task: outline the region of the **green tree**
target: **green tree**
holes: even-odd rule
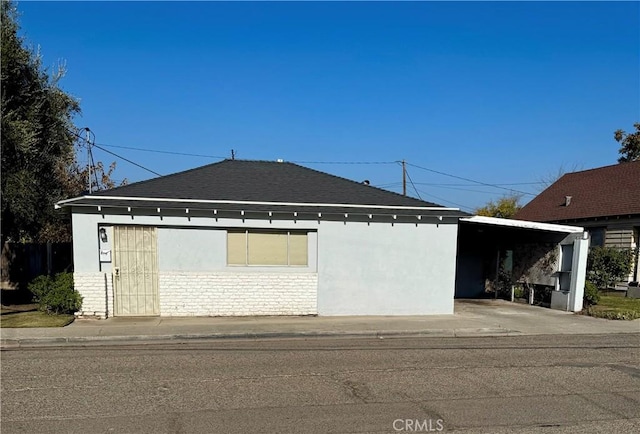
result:
[[[640,122],[634,123],[635,132],[627,133],[620,129],[614,132],[614,138],[621,146],[618,152],[621,156],[618,160],[619,163],[636,161],[640,160]]]
[[[475,214],[481,216],[504,218],[512,218],[522,207],[519,203],[520,199],[520,195],[513,195],[509,196],[505,196],[495,201],[489,201],[486,205],[475,210]]]
[[[26,47],[23,38],[18,35],[19,28],[16,9],[12,1],[2,1],[1,6],[1,123],[2,135],[1,178],[2,198],[1,210],[2,216],[2,240],[23,241],[38,239],[44,226],[48,223],[57,219],[53,204],[67,194],[63,180],[67,176],[66,172],[74,157],[74,139],[72,117],[80,111],[79,102],[59,87],[59,81],[64,75],[64,67],[60,66],[52,75],[42,66],[41,57]]]
[[[1,4],[1,127],[2,133],[1,178],[2,200],[1,207],[2,229],[2,246],[6,240],[17,242],[69,241],[71,237],[69,216],[60,210],[56,211],[53,206],[59,200],[78,195],[87,190],[88,165],[79,165],[75,154],[82,149],[74,148],[78,137],[72,118],[81,111],[78,100],[61,89],[59,84],[65,73],[64,66],[60,65],[51,75],[42,65],[41,56],[26,46],[25,40],[19,35],[18,13],[13,2],[3,0]],[[91,171],[97,174],[97,190],[115,187],[111,177],[116,163],[111,164],[107,171],[100,161]]]
[[[631,272],[633,253],[630,249],[620,249],[609,247],[603,247],[597,246],[590,249],[587,260],[587,280],[593,283],[599,289],[605,289],[613,286],[618,282],[624,280]]]
[[[75,157],[63,173],[60,180],[64,194],[62,198],[68,198],[88,193],[89,164],[80,165]],[[71,240],[71,228],[69,215],[66,212],[58,210],[44,224],[39,233],[38,240],[42,241],[65,242]],[[98,191],[113,188],[117,186],[127,184],[126,178],[119,184],[112,180],[111,176],[116,167],[116,163],[112,162],[107,170],[102,162],[98,162],[91,167],[92,191]],[[81,147],[76,151],[81,152]]]

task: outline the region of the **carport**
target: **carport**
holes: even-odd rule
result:
[[[587,257],[589,242],[588,233],[581,227],[477,216],[460,219],[458,238],[455,293],[455,298],[503,298],[513,300],[524,296],[531,305],[542,296],[541,304],[557,309],[576,312],[582,310]]]

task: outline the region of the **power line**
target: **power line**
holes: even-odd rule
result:
[[[472,189],[455,187],[441,186],[431,186],[433,187],[451,190],[462,191],[468,192],[481,193],[494,195],[498,194],[494,191],[488,191]]]
[[[422,197],[421,197],[419,192],[415,186],[415,185],[408,171],[408,170],[405,169],[405,172],[409,180],[415,191],[418,196],[419,199],[422,200]]]
[[[420,190],[422,193],[426,195],[434,198],[437,200],[455,205],[461,208],[462,209],[466,209],[472,212],[474,211],[474,209],[465,205],[442,198],[426,192],[422,190]]]
[[[99,145],[94,144],[93,146],[99,149],[125,161],[138,167],[158,176],[162,176],[161,174],[145,167],[128,159],[117,154],[106,149],[105,149]]]
[[[478,184],[473,183],[433,183],[419,182],[415,182],[416,185],[428,186],[445,187],[455,187],[474,186]],[[506,183],[495,183],[491,185],[500,186],[523,185],[539,185],[545,183],[540,181],[541,182],[528,182]],[[392,182],[374,185],[377,187],[383,188],[401,184],[401,181],[395,181],[397,182]]]
[[[77,138],[83,140],[85,139],[77,132],[65,127],[66,131],[73,135]]]
[[[465,209],[473,213],[474,209],[474,208],[455,202],[449,200],[432,194],[423,190],[419,190],[414,188],[419,197],[423,200],[419,193],[420,192],[424,195],[435,199],[441,202],[446,203],[457,206],[461,209]]]
[[[176,155],[218,159],[225,159],[228,157],[213,155],[201,154],[177,152],[135,147],[129,146],[115,145],[103,143],[94,144],[94,146],[98,145],[103,147],[132,150],[137,151],[158,153],[172,155]],[[360,165],[369,165],[367,164],[375,165],[396,164],[396,161],[320,161],[290,161],[291,163],[300,164],[329,164]],[[72,134],[81,139],[83,138],[77,134],[79,133],[68,130]]]
[[[226,157],[210,155],[198,154],[169,151],[151,149],[143,148],[132,147],[128,146],[112,145],[102,143],[98,145],[111,148],[115,148],[131,150],[147,152],[159,153],[163,154],[176,155],[197,157],[206,158],[221,159],[225,159]]]
[[[203,154],[185,153],[172,151],[168,151],[152,149],[135,147],[127,146],[115,145],[103,143],[93,144],[105,147],[131,150],[147,152],[175,155],[187,156],[207,158],[221,159],[225,159],[226,157],[210,155]],[[71,130],[67,129],[68,132],[72,134],[78,138],[83,140],[83,137],[78,134],[78,133]]]
[[[415,183],[418,185],[444,186],[472,186],[477,184],[463,183],[465,184],[459,183]],[[533,185],[544,184],[544,182],[541,181],[537,182],[529,182],[507,183],[493,183],[492,185],[500,186],[523,185]]]
[[[467,188],[451,187],[443,185],[434,185],[430,187],[432,187],[445,189],[452,190],[469,192],[495,195],[498,193],[495,191],[490,191],[471,189]],[[376,185],[376,187],[381,188],[387,188],[399,185],[401,183],[394,183],[396,184],[382,185]],[[422,185],[419,183],[415,183],[415,185]]]
[[[419,186],[422,185],[438,188],[460,191],[479,193],[489,194],[494,195],[498,193],[495,191],[489,191],[473,189],[468,188],[464,188],[449,186],[446,184],[435,184],[423,183],[415,182],[414,184]],[[399,186],[403,183],[400,182],[393,183],[383,184],[378,185],[374,185],[375,187],[380,188],[390,188]],[[463,184],[466,185],[475,185],[473,184]]]
[[[535,196],[534,194],[514,189],[510,188],[503,187],[499,185],[486,183],[463,177],[435,170],[409,163],[406,164],[423,170],[458,179],[494,188],[502,189],[507,191],[519,193],[524,195],[528,195]]]
[[[414,183],[408,173],[407,174],[416,194],[420,197],[419,191],[415,185],[427,185],[440,186],[444,188],[451,186],[482,185],[500,189],[525,195],[535,196],[535,194],[514,189],[503,187],[510,185],[528,185],[541,184],[541,182],[513,183],[490,184],[432,169],[410,163],[406,164],[419,169],[462,180],[473,183],[474,184],[448,184],[426,183]],[[167,151],[125,146],[93,143],[93,146],[99,149],[151,173],[158,176],[162,175],[133,161],[104,148],[106,147],[132,150],[137,151],[205,158],[225,159],[225,157],[210,155]],[[297,164],[317,164],[340,165],[387,165],[401,163],[398,161],[298,161],[290,161]],[[467,191],[491,194],[490,192],[466,189],[458,189],[456,190]],[[71,130],[67,130],[72,134],[78,138],[83,139],[78,133]],[[390,183],[377,186],[380,187],[390,187],[398,183]],[[438,199],[451,203],[456,203],[439,198]],[[460,203],[456,205],[468,208]]]
[[[221,159],[225,159],[228,157],[221,156],[201,154],[177,152],[135,147],[100,143],[100,146],[112,148],[132,150],[145,152],[149,152],[173,155],[189,156],[194,157]],[[300,164],[327,164],[364,165],[370,164],[374,165],[395,164],[395,161],[374,161],[370,162],[364,161],[290,161],[291,163]]]
[[[88,144],[89,148],[89,152],[91,156],[90,161],[88,161],[88,164],[93,164],[93,157],[90,151],[91,146],[95,147],[122,160],[134,165],[153,174],[157,176],[162,176],[162,175],[135,162],[130,160],[104,148],[100,145],[93,143],[95,144]],[[84,140],[82,136],[79,133],[67,128],[67,131],[79,139]]]

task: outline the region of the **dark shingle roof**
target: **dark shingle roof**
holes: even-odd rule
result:
[[[636,161],[566,174],[546,189],[520,210],[514,218],[518,219],[545,222],[555,222],[579,219],[640,214],[640,161]],[[565,196],[571,196],[570,204],[565,206]]]
[[[194,200],[235,201],[325,204],[338,204],[407,207],[441,207],[443,206],[409,197],[287,162],[250,161],[244,160],[225,160],[220,162],[173,174],[96,193],[90,198],[79,199],[75,204],[104,203],[105,199],[99,200],[99,196]]]

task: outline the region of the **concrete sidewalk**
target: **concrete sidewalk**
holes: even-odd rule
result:
[[[520,335],[640,333],[640,320],[630,321],[612,321],[498,300],[468,300],[456,302],[454,315],[392,317],[388,316],[324,317],[247,317],[115,318],[100,320],[77,320],[65,328],[34,328],[2,329],[0,344],[5,348],[20,346],[99,343],[103,343],[199,339],[333,336],[370,337],[416,336],[431,337],[512,336]]]

